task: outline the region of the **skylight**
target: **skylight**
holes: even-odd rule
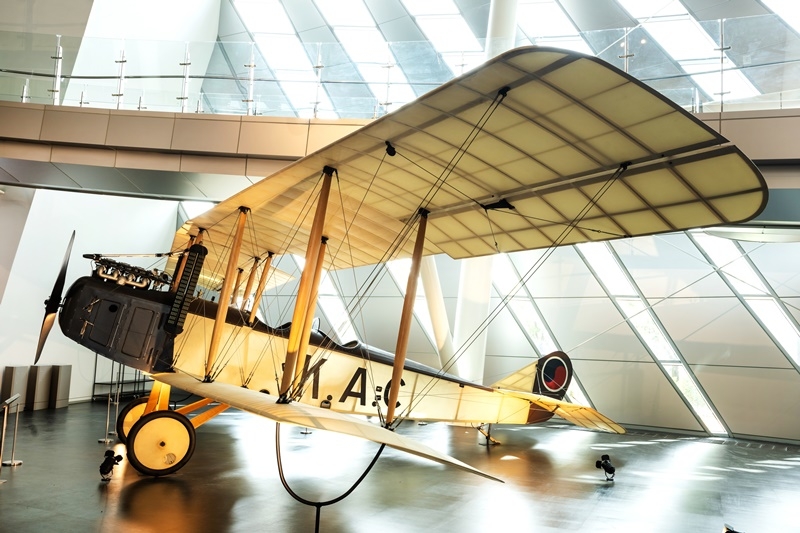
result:
[[[641,299],[623,298],[617,298],[616,302],[623,311],[626,317],[639,334],[644,338],[653,353],[660,362],[680,361],[674,349],[668,341],[666,336],[656,323],[653,316],[645,304]]]
[[[773,298],[745,298],[747,303],[776,340],[786,354],[790,356],[796,364],[800,364],[800,335],[794,323],[777,303]]]
[[[317,117],[324,118],[338,118],[325,92],[318,90],[318,80],[315,70],[298,38],[294,35],[266,34],[255,34],[254,37],[259,49],[281,85],[285,94],[300,117],[311,118],[317,111]]]
[[[591,55],[593,52],[569,18],[554,0],[520,0],[517,9],[517,21],[519,27],[532,43],[541,46],[551,46],[568,49]]]
[[[248,29],[253,33],[266,33],[295,34],[295,30],[279,0],[235,0],[234,4],[241,17],[247,24]]]
[[[678,2],[674,0],[619,0],[619,2],[631,16],[639,20],[666,16],[682,15],[686,13],[686,9]]]
[[[517,18],[518,24],[529,37],[578,35],[578,32],[574,25],[554,0],[520,0],[518,4]]]
[[[397,67],[397,62],[382,34],[377,28],[374,20],[362,0],[316,0],[317,6],[333,29],[336,36],[366,82],[384,112],[415,99],[416,97],[401,69]],[[381,114],[376,108],[376,115]]]
[[[353,62],[355,62],[359,72],[380,104],[388,111],[390,107],[402,105],[415,99],[416,97],[401,69],[397,67],[396,60],[382,34],[374,27],[340,27],[334,28],[336,35]]]
[[[668,374],[705,425],[709,433],[717,435],[726,435],[727,431],[709,404],[685,366],[679,363],[672,363],[663,365]]]
[[[485,61],[483,48],[461,15],[458,8],[452,0],[402,0],[404,6],[414,18],[416,23],[454,74],[459,75]]]
[[[631,14],[661,47],[684,69],[709,97],[716,101],[746,98],[761,94],[740,71],[735,63],[722,51],[722,57],[718,45],[689,13],[678,0],[619,0],[620,4]]]
[[[482,51],[482,47],[472,33],[468,25],[460,15],[434,15],[432,16],[420,16],[416,17],[417,24],[438,52],[471,52]]]
[[[285,94],[300,117],[338,118],[326,93],[320,90],[316,70],[310,61],[281,3],[277,0],[234,0],[234,4],[253,35],[256,45],[280,84]],[[264,112],[263,106],[270,107],[270,102],[262,102],[260,108],[256,105],[256,111]]]
[[[403,5],[412,16],[437,15],[450,15],[459,14],[459,11],[453,0],[402,0]]]
[[[375,23],[373,18],[362,0],[315,0],[316,5],[330,26],[335,27],[339,26],[370,27],[374,27]]]
[[[791,27],[796,31],[800,31],[800,4],[795,0],[761,0],[770,10],[779,16]]]

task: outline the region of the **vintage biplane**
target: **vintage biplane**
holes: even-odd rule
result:
[[[291,164],[186,223],[176,234],[167,276],[93,254],[93,273],[74,282],[62,299],[67,258],[48,301],[36,359],[58,312],[61,331],[72,340],[113,360],[149,373],[155,381],[149,397],[129,406],[119,415],[118,434],[127,446],[129,462],[143,474],[158,476],[173,473],[188,463],[195,446],[195,429],[231,406],[284,423],[353,435],[489,477],[464,463],[393,431],[401,419],[472,424],[526,424],[544,421],[556,414],[580,426],[621,433],[625,429],[593,409],[563,400],[573,372],[569,357],[561,352],[550,354],[491,387],[473,383],[405,359],[420,262],[423,256],[444,253],[456,259],[738,223],[756,216],[766,206],[767,185],[753,163],[725,138],[641,82],[597,58],[554,48],[526,47],[509,51],[322,149]],[[321,272],[387,263],[396,258],[411,258],[412,264],[394,355],[356,342],[341,346],[312,327]],[[290,325],[268,326],[256,315],[266,285],[280,283],[284,274],[271,266],[275,257],[293,253],[305,258]],[[191,392],[203,400],[172,411],[167,407],[170,386]]]

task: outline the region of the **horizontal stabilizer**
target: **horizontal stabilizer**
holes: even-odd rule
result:
[[[379,426],[357,418],[330,410],[299,403],[281,404],[277,403],[278,397],[220,382],[206,383],[186,374],[166,373],[152,374],[153,379],[197,395],[217,401],[248,412],[269,418],[275,422],[341,433],[385,444],[393,448],[446,465],[450,465],[495,481],[503,481],[413,440]]]
[[[621,426],[592,408],[536,394],[510,390],[498,389],[499,393],[527,400],[538,407],[551,412],[576,425],[590,429],[613,433],[623,434],[627,431]]]

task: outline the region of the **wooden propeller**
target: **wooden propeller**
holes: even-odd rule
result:
[[[35,358],[34,364],[37,364],[40,357],[46,340],[55,322],[56,316],[61,303],[67,268],[75,236],[75,231],[73,231],[63,260],[61,268],[50,295],[45,302],[45,314],[40,333]]]

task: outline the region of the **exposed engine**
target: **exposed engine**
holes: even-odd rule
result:
[[[168,285],[171,281],[170,276],[165,272],[155,269],[149,270],[110,259],[97,254],[86,254],[82,257],[93,260],[93,275],[107,281],[111,281],[120,285],[125,285],[141,289],[146,289],[160,290],[163,286]]]

